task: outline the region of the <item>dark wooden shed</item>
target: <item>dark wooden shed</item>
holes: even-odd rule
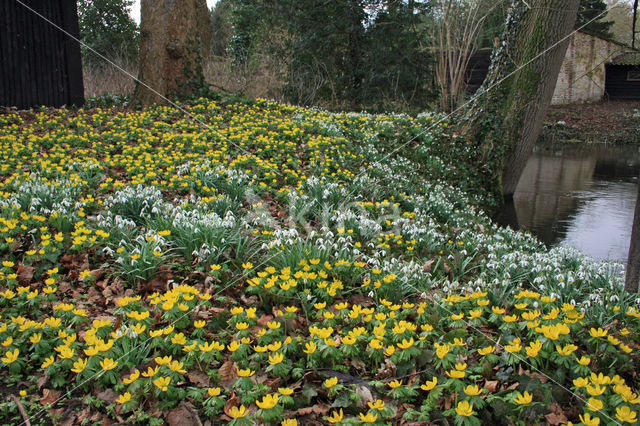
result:
[[[21,109],[40,106],[82,105],[84,100],[80,44],[66,33],[79,40],[79,33],[76,0],[0,0],[0,106],[12,106]]]
[[[465,82],[466,86],[465,89],[467,93],[474,94],[480,87],[486,78],[491,62],[492,49],[488,48],[480,49],[476,51],[469,57],[469,61],[465,73]]]
[[[612,60],[606,67],[605,92],[605,97],[610,100],[640,100],[640,52],[623,52],[612,59]]]

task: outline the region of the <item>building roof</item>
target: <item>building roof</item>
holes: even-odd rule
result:
[[[614,65],[623,65],[640,66],[640,52],[636,51],[634,52],[622,52],[618,55],[613,58],[611,62]]]
[[[603,36],[605,35],[595,33],[584,28],[582,29],[577,30],[577,32],[581,33],[597,38],[601,39],[608,42],[622,46],[629,49],[632,47],[628,44],[615,39],[615,38],[608,36]]]

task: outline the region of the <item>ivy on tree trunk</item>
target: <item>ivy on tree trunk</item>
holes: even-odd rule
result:
[[[477,165],[486,179],[485,187],[495,195],[507,198],[512,196],[541,129],[543,119],[550,103],[569,40],[568,36],[575,23],[579,0],[535,0],[529,1],[513,0],[510,9],[501,43],[494,49],[490,70],[475,100],[465,113],[465,135],[477,154]]]
[[[166,97],[182,97],[195,94],[205,85],[202,69],[203,53],[208,54],[210,47],[210,19],[205,0],[142,0],[141,9],[139,79],[142,83],[137,83],[134,93],[134,102],[146,106],[156,103],[164,103]]]

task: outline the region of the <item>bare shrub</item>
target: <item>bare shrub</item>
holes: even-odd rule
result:
[[[136,83],[131,76],[137,76],[138,72],[136,64],[131,61],[120,59],[114,59],[115,66],[105,62],[101,64],[90,65],[85,63],[83,67],[83,80],[85,97],[89,97],[100,96],[106,93],[114,95],[132,94]]]
[[[284,82],[284,71],[281,65],[275,64],[267,58],[247,64],[241,67],[233,66],[230,58],[225,56],[215,56],[205,63],[205,76],[214,89],[229,93],[239,93],[252,98],[260,97],[279,101],[283,101],[282,89]]]

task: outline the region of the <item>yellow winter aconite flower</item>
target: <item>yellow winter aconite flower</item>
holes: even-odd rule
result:
[[[579,348],[575,345],[571,344],[568,344],[563,347],[556,345],[556,350],[559,354],[563,356],[567,356],[571,355],[574,351],[578,349]]]
[[[622,422],[629,423],[633,423],[637,422],[637,415],[636,411],[631,410],[631,408],[626,405],[621,407],[616,408],[616,418]]]
[[[451,347],[447,344],[438,344],[437,342],[433,344],[436,348],[436,354],[440,360],[441,359],[444,358],[449,352]]]
[[[573,380],[573,384],[578,388],[583,388],[589,385],[589,379],[580,377]]]
[[[588,413],[583,414],[585,415],[580,415],[579,417],[582,423],[586,426],[598,426],[600,423],[600,419],[597,417],[593,417]]]
[[[398,345],[397,346],[402,349],[407,349],[413,346],[414,342],[414,339],[412,338],[408,339],[410,340],[403,339],[402,342],[398,343]]]
[[[113,369],[117,367],[118,363],[118,361],[114,361],[113,359],[109,358],[105,358],[105,359],[100,361],[100,365],[104,371],[108,371]]]
[[[252,369],[246,368],[248,369],[237,369],[237,375],[240,377],[250,377],[254,375],[255,373],[255,371],[250,370]]]
[[[505,345],[504,348],[507,352],[512,353],[517,353],[521,351],[522,350],[521,339],[517,338],[512,340],[509,344]]]
[[[543,346],[541,341],[539,340],[534,341],[536,342],[530,342],[530,343],[525,349],[526,352],[529,357],[534,358],[538,355]]]
[[[457,321],[463,319],[464,317],[464,313],[460,313],[458,314],[454,314],[449,317],[454,321]]]
[[[473,410],[473,404],[472,404],[465,400],[463,400],[458,403],[455,410],[458,415],[464,417],[469,417],[471,416],[476,413]]]
[[[183,367],[183,363],[176,360],[173,360],[169,366],[169,367],[172,371],[177,372],[182,374],[186,374],[187,372]]]
[[[53,355],[49,356],[51,357],[46,358],[44,362],[42,363],[41,368],[43,369],[47,368],[51,365],[52,365],[55,359]]]
[[[168,384],[169,386],[171,380],[170,377],[159,377],[153,381],[153,384],[159,389],[165,393],[168,389]]]
[[[59,355],[61,359],[69,359],[73,357],[75,353],[75,350],[66,346],[61,346],[63,347],[59,347]]]
[[[233,341],[229,343],[231,344],[227,345],[227,349],[231,352],[234,352],[238,350],[240,346],[240,342],[239,342],[235,340]]]
[[[154,368],[153,368],[149,366],[146,372],[142,372],[142,376],[145,377],[149,378],[155,376],[159,370],[159,366],[157,366]]]
[[[153,359],[158,365],[167,365],[171,364],[171,361],[173,361],[173,357],[170,355],[166,355],[168,356],[158,356]]]
[[[298,424],[297,420],[295,419],[286,419],[281,422],[281,426],[297,426]]]
[[[172,337],[171,342],[174,344],[182,346],[186,344],[186,338],[183,333],[177,333]]]
[[[140,375],[140,371],[137,369],[135,369],[133,373],[131,373],[128,377],[123,379],[123,382],[126,384],[130,384],[134,382],[138,379]]]
[[[256,404],[260,409],[267,410],[271,409],[277,405],[279,398],[277,393],[273,393],[275,394],[268,394],[263,397],[261,401],[256,401]]]
[[[429,391],[433,389],[437,385],[438,381],[437,377],[434,376],[430,381],[428,380],[424,383],[426,384],[421,385],[421,389],[427,391]]]
[[[332,424],[335,424],[341,422],[343,418],[344,414],[343,413],[343,409],[341,408],[339,412],[337,411],[333,411],[332,415],[326,419]]]
[[[333,378],[326,379],[323,384],[327,389],[329,389],[336,385],[338,382],[338,378],[336,377],[331,377]]]
[[[603,373],[597,373],[599,374],[591,373],[590,377],[589,378],[591,382],[591,383],[596,384],[603,385],[607,385],[611,383],[612,379],[608,376],[603,375]]]
[[[482,390],[475,384],[473,385],[468,385],[464,390],[465,393],[470,396],[476,396],[481,394],[482,392]]]
[[[383,348],[383,342],[377,339],[372,339],[370,343],[369,344],[370,347],[376,350]]]
[[[506,311],[505,309],[497,306],[493,306],[492,308],[492,312],[497,315],[503,315]]]
[[[232,418],[236,419],[245,417],[248,413],[248,411],[244,405],[240,405],[239,407],[235,406],[231,407],[229,410],[229,414]]]
[[[526,391],[523,393],[519,393],[515,396],[513,400],[519,405],[527,405],[531,403],[533,398],[533,395]]]
[[[363,413],[359,413],[359,417],[362,422],[365,423],[373,423],[377,421],[378,416],[377,414],[369,413],[365,414]]]
[[[590,336],[594,338],[606,337],[608,335],[608,331],[601,328],[595,329],[597,328],[591,328],[589,332]]]
[[[400,388],[398,387],[402,386],[402,380],[395,380],[389,383],[388,382],[388,386],[393,389]]]
[[[511,315],[504,315],[503,317],[503,321],[505,321],[507,323],[512,323],[518,321],[518,316],[515,314]]]
[[[283,354],[279,352],[276,352],[271,355],[269,355],[269,364],[272,365],[276,365],[281,363],[284,359],[284,354]]]
[[[278,390],[279,393],[284,396],[288,396],[293,394],[293,389],[287,387],[283,388],[279,387]]]
[[[619,345],[619,349],[623,352],[627,354],[629,354],[634,351],[633,350],[631,347],[623,343],[620,343]]]
[[[606,388],[602,386],[598,385],[594,385],[596,386],[587,386],[586,389],[587,393],[592,396],[597,396],[601,395],[605,392]]]
[[[465,377],[466,374],[465,371],[461,371],[457,370],[453,369],[455,370],[450,370],[445,372],[446,375],[452,378],[460,379]]]
[[[19,351],[18,349],[14,349],[16,350],[6,352],[4,357],[0,358],[1,361],[7,364],[10,364],[14,362],[18,359]]]
[[[602,409],[604,405],[602,401],[598,399],[594,398],[589,398],[586,405],[587,409],[591,411],[596,412],[602,410]]]
[[[86,367],[87,363],[87,359],[82,359],[80,358],[74,362],[73,367],[70,371],[77,373],[81,373]]]
[[[576,360],[580,366],[587,366],[590,364],[591,360],[591,358],[584,356],[582,356],[582,357]]]
[[[495,346],[491,345],[483,348],[478,349],[478,353],[482,356],[485,356],[491,354],[495,351]]]
[[[116,402],[120,404],[124,404],[131,400],[132,396],[129,392],[125,392],[124,394],[120,395],[116,401]]]

